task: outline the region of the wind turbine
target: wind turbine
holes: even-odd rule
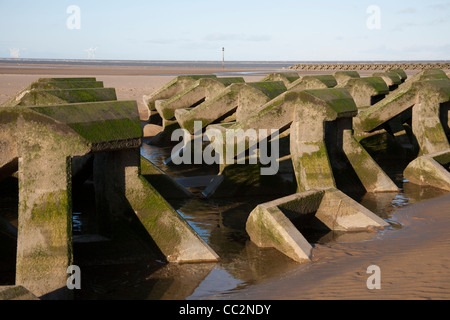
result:
[[[84,51],[88,52],[88,59],[95,59],[95,53],[98,48],[96,47],[94,48],[90,48]]]
[[[12,48],[8,49],[10,50],[10,57],[16,59],[18,59],[20,55],[20,49],[18,48]]]

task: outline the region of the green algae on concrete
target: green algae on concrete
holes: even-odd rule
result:
[[[36,106],[29,108],[35,112],[51,117],[61,123],[63,123],[74,130],[82,137],[94,145],[105,144],[109,142],[125,141],[127,143],[134,141],[134,144],[139,144],[142,137],[142,130],[139,122],[139,118],[136,101],[112,101],[108,102],[101,102],[74,104],[69,104],[50,106]]]
[[[269,202],[258,205],[250,214],[246,224],[246,230],[250,237],[251,241],[260,247],[271,247],[276,249],[297,262],[302,263],[311,261],[313,253],[313,247],[292,222],[304,216],[308,217],[300,220],[308,225],[299,226],[307,229],[316,228],[347,232],[360,231],[366,231],[374,229],[382,229],[388,226],[389,224],[338,190],[333,188],[315,189],[295,194]],[[315,220],[320,221],[315,224]]]
[[[334,153],[344,153],[366,190],[372,192],[399,191],[395,185],[354,138],[350,119],[357,114],[357,108],[349,92],[345,89],[321,89],[299,92],[300,100],[295,109],[295,117],[291,127],[291,154],[299,192],[319,188],[336,188],[336,182],[330,157]],[[326,128],[325,123],[336,122],[336,131],[333,135],[335,146],[326,141]]]
[[[117,100],[116,92],[114,88],[84,88],[80,89],[65,89],[43,90],[36,90],[30,91],[23,95],[17,102],[16,106],[24,106],[47,105],[55,105],[69,103],[95,102],[102,101],[110,101]]]
[[[401,84],[402,84],[402,79],[397,72],[387,71],[385,72],[377,72],[372,75],[372,77],[381,77],[385,82],[388,86],[391,91],[395,89]]]
[[[360,74],[356,71],[338,71],[333,74],[333,75],[339,85],[341,85],[345,84],[348,80],[353,79],[358,79],[360,78]]]
[[[389,89],[383,79],[379,77],[365,77],[363,78],[353,78],[349,79],[343,84],[343,88],[348,90],[352,96],[358,108],[362,108],[371,106],[374,99],[379,98],[383,98],[389,93]]]
[[[104,86],[103,81],[97,81],[94,82],[90,81],[55,81],[41,82],[37,81],[28,86],[32,90],[41,90],[64,89],[70,89],[93,88],[103,88]]]
[[[311,89],[333,88],[333,87],[337,86],[337,82],[335,78],[331,75],[306,75],[308,76],[303,76],[289,85],[287,88],[290,90],[299,92],[304,90]]]
[[[176,110],[175,115],[181,127],[187,130],[192,134],[194,129],[194,121],[202,121],[202,127],[205,127],[228,114],[236,110],[237,114],[237,122],[243,121],[253,113],[255,113],[266,103],[271,100],[271,97],[283,92],[286,88],[282,82],[263,82],[259,83],[233,84],[225,89],[220,94],[196,107],[192,109],[180,109]]]
[[[274,73],[270,74],[261,80],[263,82],[267,81],[271,82],[272,81],[282,81],[285,85],[287,87],[294,82],[300,78],[299,74],[296,72],[281,72],[279,73]]]
[[[169,99],[159,100],[155,101],[155,108],[163,119],[170,120],[175,117],[175,110],[190,108],[210,99],[216,96],[227,87],[234,83],[244,83],[244,78],[203,78],[196,81],[189,87]]]
[[[154,92],[148,95],[144,95],[143,98],[144,104],[148,107],[150,111],[156,110],[155,107],[155,101],[160,100],[169,99],[173,97],[181,92],[185,90],[195,82],[202,78],[218,78],[214,75],[185,75],[183,76],[179,76],[175,78],[167,84],[161,88]]]
[[[39,95],[40,100],[39,104],[46,103],[44,100],[46,98],[54,102],[60,99],[58,103],[64,103],[64,99],[72,100],[75,98],[68,93],[60,92],[53,92],[53,98],[51,92],[45,93],[46,90],[52,90],[77,89],[79,90],[85,88],[91,90],[88,94],[93,95],[92,99],[95,99],[95,97],[105,95],[105,100],[116,100],[115,93],[111,93],[112,88],[107,91],[100,91],[96,94],[92,93],[92,89],[98,89],[103,88],[103,82],[97,82],[95,78],[41,78],[22,90],[2,104],[0,105],[3,107],[13,107],[19,105],[32,105],[38,103],[33,101],[36,99],[34,92],[45,91]],[[81,94],[74,92],[74,96]],[[24,98],[29,102],[25,103]],[[81,100],[74,102],[82,102]]]
[[[408,77],[405,71],[401,69],[394,69],[390,70],[386,70],[389,71],[396,73],[400,78],[402,82],[402,83],[406,81],[408,78]]]
[[[125,193],[126,197],[139,219],[161,251],[166,257],[169,262],[209,262],[218,261],[219,257],[206,243],[153,187],[148,182],[144,177],[139,174],[140,168],[140,161],[139,149],[136,149],[134,153],[130,152],[119,152],[113,157],[109,157],[109,160],[117,163],[125,171],[119,170],[117,178],[121,179],[121,175],[125,174]]]

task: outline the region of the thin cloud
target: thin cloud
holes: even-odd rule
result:
[[[440,10],[450,9],[450,3],[440,3],[436,4],[428,5],[427,7],[431,9]]]
[[[407,8],[406,8],[396,12],[398,14],[413,14],[417,12],[418,11],[414,8],[411,7]]]

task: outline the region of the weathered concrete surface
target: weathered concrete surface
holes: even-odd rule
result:
[[[346,89],[341,88],[337,89],[327,89],[309,90],[300,92],[300,102],[296,107],[294,121],[291,127],[291,154],[299,192],[320,188],[336,188],[336,183],[330,156],[344,153],[366,190],[371,192],[392,191],[398,191],[397,187],[353,137],[351,118],[357,114],[357,108],[351,96]],[[326,122],[336,122],[332,125],[325,126]],[[331,130],[327,134],[327,126]],[[330,137],[328,142],[326,136]]]
[[[348,80],[353,79],[359,79],[360,77],[359,73],[356,71],[338,71],[333,74],[333,75],[339,85],[341,85],[345,84]]]
[[[141,158],[141,174],[158,192],[165,199],[184,199],[193,197],[192,193],[181,185],[175,180],[148,160],[142,157]]]
[[[337,231],[366,231],[374,229],[382,229],[388,226],[386,222],[338,190],[331,188],[315,189],[295,194],[260,205],[252,211],[247,221],[246,230],[250,237],[251,241],[260,247],[271,247],[275,248],[295,261],[302,263],[311,261],[313,247],[301,233],[301,228],[322,230],[326,228]]]
[[[209,262],[219,260],[218,256],[149,183],[144,176],[139,174],[141,161],[139,149],[127,151],[119,151],[97,154],[94,165],[94,181],[99,196],[106,201],[100,201],[100,206],[97,210],[105,217],[109,217],[110,229],[120,228],[120,224],[116,225],[115,217],[121,216],[121,212],[127,210],[127,204],[131,207],[153,240],[169,262]],[[95,170],[98,167],[105,168],[109,170]]]
[[[244,78],[204,78],[197,81],[186,89],[173,97],[169,99],[155,102],[155,108],[163,119],[170,120],[175,117],[175,110],[180,109],[185,109],[190,108],[208,100],[217,95],[227,87],[234,83],[245,83]]]
[[[389,94],[389,89],[383,79],[379,77],[365,77],[363,78],[351,78],[342,83],[342,87],[348,90],[352,96],[358,108],[368,107],[372,105],[376,102],[382,99]]]
[[[398,192],[399,190],[395,184],[373,159],[354,137],[352,130],[347,129],[343,131],[343,150],[354,171],[363,185],[367,192]]]
[[[22,286],[0,286],[0,301],[13,300],[25,301],[26,300],[39,300],[35,295]]]
[[[25,92],[22,96],[16,97],[11,103],[3,105],[6,107],[23,106],[49,105],[53,105],[69,103],[94,102],[101,101],[110,101],[117,100],[116,92],[114,88],[82,88],[80,89],[64,89],[42,90],[33,90]]]
[[[280,73],[274,73],[270,74],[260,81],[267,81],[271,82],[276,81],[281,81],[286,85],[284,86],[288,87],[294,82],[300,78],[299,74],[296,72],[284,72]]]
[[[202,78],[218,78],[213,75],[190,75],[188,76],[179,76],[174,79],[166,85],[153,93],[149,95],[144,95],[143,98],[144,104],[148,107],[150,111],[155,110],[155,101],[169,99],[175,96],[181,92],[185,90],[195,82]]]
[[[184,262],[203,261],[217,261],[217,256],[177,213],[141,175],[139,151],[143,136],[136,101],[103,101],[99,102],[25,107],[20,106],[0,108],[0,135],[13,138],[1,142],[0,153],[11,152],[10,156],[1,158],[2,166],[17,158],[19,174],[19,222],[17,246],[16,284],[24,286],[37,296],[47,298],[71,298],[71,293],[66,289],[67,267],[73,264],[72,235],[72,159],[81,158],[88,154],[95,153],[94,168],[94,180],[98,187],[96,200],[99,208],[109,207],[110,219],[114,220],[119,217],[122,209],[131,207],[142,222],[147,231],[170,261]],[[102,181],[114,182],[103,187]],[[103,219],[105,211],[100,210],[99,214]],[[114,170],[106,171],[108,167]]]
[[[365,231],[373,229],[382,229],[390,225],[389,224],[369,210],[340,191],[336,189],[327,189],[315,216],[331,230],[351,232],[360,231]]]
[[[182,109],[176,110],[175,115],[181,127],[194,134],[194,121],[201,121],[203,128],[223,117],[235,111],[236,111],[237,122],[243,121],[251,115],[259,110],[269,101],[275,98],[287,90],[282,82],[256,82],[258,83],[233,84],[224,90],[218,95],[202,104],[190,110]]]
[[[430,81],[419,82],[415,84],[419,86],[415,104],[412,110],[412,129],[415,136],[420,147],[420,155],[438,152],[450,148],[449,142],[441,120],[441,104],[445,103],[450,101],[450,80],[428,80]]]
[[[450,149],[436,153],[428,154],[417,158],[408,165],[404,172],[404,177],[410,182],[419,185],[431,186],[433,187],[450,191]]]
[[[41,90],[64,89],[68,89],[91,88],[103,88],[104,86],[103,82],[101,81],[59,81],[55,80],[51,81],[43,81],[38,80],[30,85],[30,90]],[[46,78],[42,80],[47,80]],[[73,80],[78,80],[77,78]]]
[[[449,146],[442,120],[445,115],[441,114],[441,110],[444,104],[449,102],[450,82],[443,71],[435,70],[425,70],[404,83],[395,91],[390,94],[384,99],[378,103],[360,113],[355,119],[354,123],[357,136],[360,139],[367,133],[375,131],[382,128],[395,118],[402,117],[402,122],[406,121],[407,116],[412,118],[412,130],[414,135],[418,142],[420,149],[420,154],[432,153],[447,149]]]
[[[70,89],[80,89],[84,88],[88,89],[103,88],[103,83],[98,81],[94,78],[41,78],[34,82],[24,89],[20,91],[14,96],[9,99],[0,105],[2,107],[12,107],[20,104],[20,102],[23,98],[25,96],[35,91],[48,90],[54,90],[61,89],[59,90]]]
[[[386,71],[390,71],[396,73],[400,78],[402,82],[402,83],[406,81],[408,77],[405,71],[401,69],[394,69],[390,70],[386,70]]]
[[[385,82],[389,88],[390,92],[396,89],[401,83],[402,85],[402,79],[398,74],[398,73],[390,71],[385,71],[387,72],[377,72],[372,75],[374,77],[381,77]]]
[[[302,76],[297,80],[287,87],[289,91],[295,91],[299,92],[305,90],[313,89],[330,88],[337,86],[337,82],[335,78],[331,75],[310,75],[306,76]]]
[[[335,70],[355,70],[359,71],[370,70],[390,70],[394,69],[411,70],[420,70],[436,68],[443,69],[450,69],[450,63],[342,63],[326,64],[328,63],[314,64],[307,63],[303,64],[298,64],[290,67],[287,69],[292,70],[313,71],[324,70],[328,71]]]

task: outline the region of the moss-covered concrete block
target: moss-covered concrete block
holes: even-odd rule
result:
[[[270,74],[261,80],[263,82],[267,81],[271,82],[276,81],[282,81],[286,87],[290,86],[291,84],[300,78],[299,74],[296,72],[281,72],[279,73],[274,73]]]
[[[417,94],[415,104],[412,110],[412,129],[415,136],[420,147],[420,155],[439,152],[450,148],[450,145],[444,127],[441,121],[441,105],[450,101],[450,80],[437,80],[419,81],[413,84]]]
[[[353,136],[353,132],[350,130],[345,130],[343,134],[343,150],[354,170],[367,192],[399,192],[398,188],[395,184],[383,170],[379,166],[368,153]]]
[[[141,157],[141,175],[166,199],[184,199],[193,197],[193,194],[181,185],[162,170],[145,158]]]
[[[362,108],[367,107],[373,105],[373,101],[384,98],[389,93],[389,89],[383,79],[379,77],[367,77],[363,78],[350,78],[344,82],[343,87],[349,91],[353,98],[358,108]]]
[[[333,188],[311,190],[295,194],[259,205],[251,213],[246,224],[246,230],[250,237],[251,241],[260,247],[271,247],[278,250],[295,261],[302,263],[312,261],[313,247],[300,231],[299,228],[310,229],[325,229],[345,232],[358,231],[366,231],[374,229],[382,229],[389,224],[338,190]],[[297,226],[292,223],[295,219]]]
[[[151,111],[155,110],[155,101],[165,99],[169,99],[175,96],[181,92],[185,90],[195,82],[202,78],[218,78],[214,75],[188,75],[184,76],[179,76],[175,78],[163,87],[148,95],[143,95],[143,102],[149,109]]]
[[[327,89],[307,90],[299,93],[300,101],[296,107],[294,121],[291,126],[291,154],[299,192],[319,188],[337,188],[336,179],[333,169],[333,165],[330,157],[343,154],[347,157],[352,167],[367,191],[375,192],[386,191],[399,191],[394,184],[353,137],[352,124],[351,120],[357,113],[357,107],[350,94],[346,89],[341,88],[337,89]],[[330,134],[326,132],[334,128]],[[330,123],[335,123],[332,127]]]
[[[408,78],[408,77],[405,71],[401,69],[394,69],[390,70],[387,70],[395,73],[400,77],[400,78],[402,82],[402,83],[406,81]]]
[[[331,75],[316,75],[312,76],[304,76],[292,83],[288,86],[288,90],[300,92],[301,91],[311,89],[317,89],[332,88],[337,86],[337,82],[335,78]]]
[[[195,82],[185,90],[181,92],[169,99],[156,101],[154,106],[163,119],[172,120],[175,116],[175,110],[180,109],[184,109],[193,107],[214,97],[217,95],[227,87],[234,83],[243,83],[245,82],[243,78],[203,78]]]
[[[30,85],[30,89],[35,90],[41,90],[64,89],[71,89],[92,88],[103,88],[105,84],[101,81],[68,81],[37,81]]]
[[[360,74],[356,71],[338,71],[333,74],[333,75],[336,80],[338,85],[342,85],[345,84],[348,80],[353,79],[358,79],[360,78]]]
[[[176,110],[175,115],[181,127],[193,133],[195,121],[201,121],[204,127],[228,115],[233,112],[237,112],[237,122],[243,121],[253,113],[255,113],[266,103],[273,97],[284,92],[286,88],[282,82],[261,82],[259,83],[233,84],[225,89],[219,94],[213,98],[192,109],[182,109]]]
[[[110,101],[117,100],[116,92],[114,88],[83,88],[81,89],[64,89],[42,90],[33,90],[26,93],[18,100],[16,99],[17,104],[14,106],[25,106],[48,105],[54,105],[70,103],[96,102],[101,101]]]
[[[0,106],[5,107],[14,107],[19,105],[54,104],[59,104],[67,102],[76,102],[99,101],[99,99],[108,100],[116,100],[115,90],[111,89],[95,92],[95,89],[99,89],[103,88],[103,82],[97,82],[95,78],[41,78],[28,86],[6,101]],[[75,89],[79,90],[71,93],[63,90]],[[83,93],[80,89],[87,89],[87,93]],[[91,100],[87,100],[89,96]]]
[[[388,86],[391,91],[396,89],[401,83],[402,85],[402,79],[399,75],[398,73],[391,71],[387,71],[385,72],[377,72],[372,75],[374,77],[381,77],[385,82]]]
[[[430,186],[441,189],[450,191],[450,173],[448,169],[450,162],[450,149],[439,152],[419,157],[410,163],[404,172],[404,177],[411,183],[419,185]]]

